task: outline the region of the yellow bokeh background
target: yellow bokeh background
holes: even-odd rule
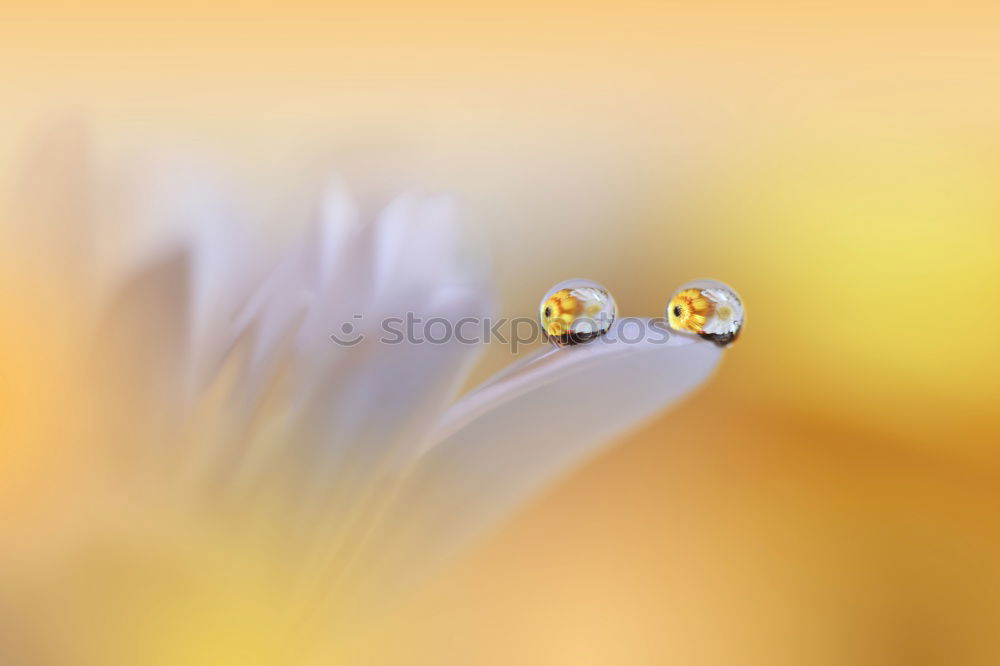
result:
[[[12,184],[34,136],[55,118],[83,119],[97,163],[115,164],[150,146],[211,156],[242,181],[271,229],[290,223],[273,211],[307,211],[323,177],[332,171],[363,181],[366,174],[458,193],[470,228],[488,241],[503,315],[529,315],[546,287],[578,274],[609,286],[625,314],[658,315],[673,288],[693,277],[717,277],[737,287],[747,307],[747,328],[711,382],[685,404],[649,423],[547,493],[471,555],[358,638],[356,663],[501,664],[987,664],[1000,662],[1000,428],[997,424],[1000,299],[1000,6],[993,3],[784,3],[755,1],[694,3],[272,3],[24,4],[5,8],[0,31],[0,177]],[[0,319],[7,377],[26,378],[60,360],[34,356],[47,339],[24,339],[58,318],[19,288]],[[21,507],[71,481],[63,467],[12,449],[2,479]],[[30,384],[4,402],[16,430],[65,412],[72,398]],[[506,350],[492,348],[475,374],[482,378],[508,361]]]

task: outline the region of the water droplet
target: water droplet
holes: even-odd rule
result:
[[[557,284],[546,293],[541,302],[539,311],[542,328],[549,340],[558,345],[571,345],[590,341],[599,337],[608,331],[616,315],[616,304],[609,291],[598,283],[584,279],[570,279]]]
[[[744,311],[742,303],[736,292],[726,284],[715,280],[700,279],[683,284],[668,301],[665,314],[672,330],[684,333],[696,334],[713,342],[720,346],[728,346],[740,335],[744,319]]]

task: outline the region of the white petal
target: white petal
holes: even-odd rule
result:
[[[425,197],[409,194],[395,199],[379,217],[375,241],[375,272],[374,279],[377,298],[381,300],[395,300],[401,290],[422,289],[450,282],[457,278],[459,236],[454,201],[447,196]]]
[[[729,301],[730,299],[729,295],[724,291],[719,289],[706,288],[701,290],[701,293],[711,301],[716,304]]]
[[[491,529],[542,488],[577,465],[625,431],[686,396],[708,378],[722,356],[720,347],[695,337],[674,335],[664,342],[662,329],[649,340],[634,343],[597,341],[584,345],[540,352],[464,397],[446,413],[438,427],[438,441],[426,452],[400,494],[395,511],[387,521],[389,538],[381,549],[392,561],[407,562],[398,569],[424,572]],[[637,319],[616,321],[609,337],[633,339]]]
[[[319,285],[310,271],[303,270],[314,242],[308,240],[294,249],[253,308],[254,335],[261,341],[247,385],[266,385],[278,364],[290,368],[290,397],[282,416],[291,430],[283,439],[294,443],[284,451],[273,450],[260,455],[241,484],[263,475],[277,457],[306,471],[299,490],[312,496],[302,502],[306,509],[314,508],[318,497],[326,504],[345,505],[349,498],[371,489],[374,474],[397,469],[410,462],[442,410],[451,400],[480,348],[451,341],[446,344],[404,342],[385,344],[383,325],[390,317],[404,322],[410,314],[426,322],[432,317],[454,323],[469,316],[480,320],[492,309],[492,299],[483,287],[451,268],[458,263],[456,231],[450,208],[442,209],[440,199],[427,202],[413,195],[396,200],[370,227],[331,234],[340,239],[336,265],[318,273],[329,278]],[[357,345],[340,346],[331,335],[347,339],[365,336]],[[341,205],[325,206],[327,217],[350,208]],[[379,275],[377,292],[371,288],[373,270]]]
[[[717,317],[713,316],[708,319],[702,328],[702,332],[706,334],[722,334],[728,332],[730,332],[728,323],[724,322]]]
[[[281,344],[292,338],[300,358],[309,356],[320,348],[329,353],[329,334],[334,331],[333,325],[350,319],[350,311],[359,311],[370,297],[364,286],[369,274],[370,251],[363,241],[357,207],[342,185],[334,181],[325,191],[318,218],[288,248],[235,320],[232,328],[240,334],[249,333],[253,339],[243,391],[249,398],[258,395],[273,376],[278,365],[293,352],[292,347]],[[300,366],[311,376],[328,366],[318,356]],[[304,379],[302,388],[312,390],[314,379]]]
[[[150,234],[148,251],[156,252],[174,246],[182,247],[191,258],[189,285],[190,308],[187,334],[190,351],[183,364],[188,401],[195,401],[219,370],[223,360],[236,338],[233,321],[250,296],[255,285],[263,273],[259,251],[246,231],[246,221],[238,218],[231,200],[225,196],[218,178],[185,164],[158,167],[154,179],[143,193],[145,231]]]
[[[463,344],[454,338],[442,344],[415,341],[390,344],[373,337],[352,348],[326,391],[315,391],[306,409],[296,414],[295,420],[302,430],[294,439],[296,447],[308,446],[303,460],[312,462],[299,484],[298,519],[317,532],[315,551],[308,553],[308,571],[324,571],[331,561],[356,561],[369,543],[369,535],[394,496],[400,478],[411,467],[444,409],[452,401],[482,346]],[[453,323],[465,317],[484,318],[492,304],[478,288],[442,288],[426,303],[413,311],[425,321],[432,315]],[[442,332],[434,329],[435,338]]]
[[[358,206],[348,192],[344,184],[339,181],[333,181],[327,186],[322,202],[318,232],[318,243],[319,285],[328,286],[334,275],[354,249],[360,229],[360,223]]]

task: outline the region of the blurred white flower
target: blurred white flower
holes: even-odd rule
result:
[[[82,332],[90,315],[96,323],[84,374],[95,414],[84,443],[92,458],[105,460],[99,482],[109,512],[143,544],[155,544],[146,524],[153,520],[172,547],[184,549],[181,537],[161,526],[162,516],[211,514],[212,524],[240,534],[237,560],[256,548],[281,554],[281,583],[306,617],[369,614],[450,559],[544,486],[617,435],[693,390],[710,374],[721,354],[715,345],[682,335],[663,343],[599,344],[536,352],[460,399],[457,393],[480,349],[453,339],[441,344],[379,342],[379,323],[389,317],[484,318],[493,311],[488,276],[464,260],[453,200],[405,193],[371,215],[337,182],[326,189],[314,220],[286,247],[268,247],[206,181],[182,170],[163,173],[141,191],[141,206],[122,206],[127,232],[155,229],[143,251],[114,266],[133,266],[125,279],[103,277],[93,249],[107,243],[107,216],[92,208],[85,162],[70,146],[58,145],[45,166],[27,178],[34,237],[45,237],[40,256],[61,257],[49,270],[83,316],[74,323]],[[358,345],[335,345],[331,334],[364,334]],[[362,601],[332,611],[346,589]],[[79,550],[60,546],[57,553],[72,562]],[[622,335],[627,319],[613,327],[610,336]],[[90,530],[86,522],[73,534],[83,539]]]
[[[742,305],[734,294],[723,289],[705,288],[700,292],[714,304],[712,316],[708,318],[702,329],[703,333],[720,335],[735,333],[740,329],[743,317]]]

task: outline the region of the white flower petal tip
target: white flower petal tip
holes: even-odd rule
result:
[[[466,427],[475,427],[476,420],[502,408],[506,403],[529,395],[549,412],[555,412],[562,403],[583,417],[578,422],[597,420],[601,429],[626,429],[633,421],[631,415],[664,407],[694,389],[708,377],[721,357],[720,349],[696,337],[668,332],[658,320],[641,320],[630,318],[616,321],[605,336],[591,343],[562,348],[546,347],[511,365],[466,395],[442,417],[432,441],[445,445]],[[534,441],[542,432],[533,426],[526,434]],[[611,419],[603,418],[606,412],[611,412]]]
[[[709,378],[722,357],[723,350],[707,340],[668,333],[659,320],[616,320],[606,337],[573,347],[543,349],[515,364],[458,401],[440,420],[435,434],[400,494],[397,518],[407,523],[406,537],[385,549],[407,559],[411,567],[427,573],[497,525],[518,506],[613,439],[694,391]]]

